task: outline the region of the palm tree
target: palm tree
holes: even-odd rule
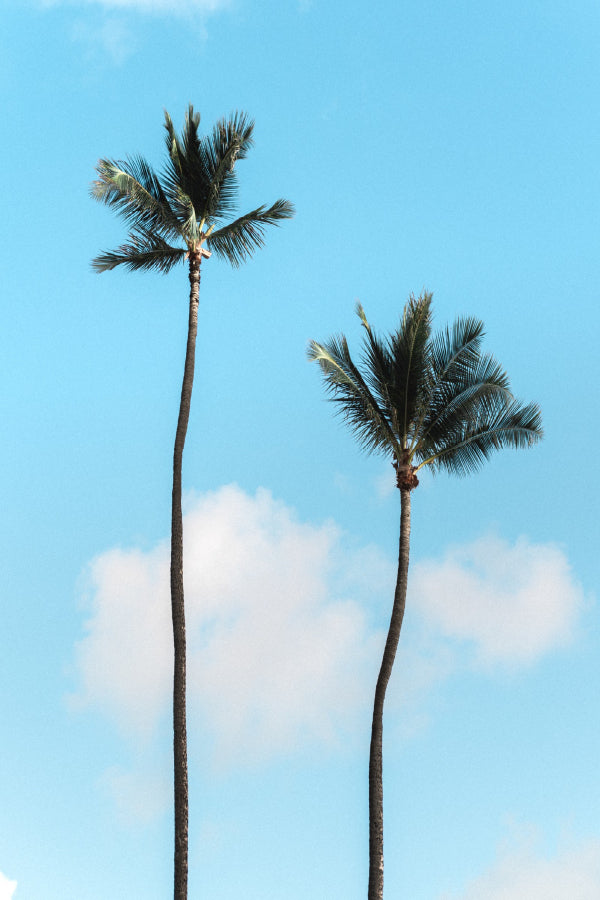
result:
[[[269,207],[261,206],[234,220],[229,219],[235,210],[238,185],[234,164],[246,156],[252,144],[253,123],[243,112],[218,121],[209,135],[199,136],[200,115],[189,105],[181,137],[176,134],[170,115],[165,111],[167,158],[159,176],[144,158],[136,156],[120,161],[101,159],[97,165],[98,179],[92,183],[91,196],[110,207],[123,218],[130,230],[127,241],[115,251],[105,252],[94,259],[93,266],[99,273],[121,265],[130,270],[154,270],[165,273],[178,263],[187,261],[190,286],[188,331],[183,380],[174,448],[173,467],[170,580],[174,646],[174,681],[173,698],[175,834],[174,899],[187,899],[188,849],[188,794],[186,716],[186,641],[183,572],[182,477],[182,458],[189,416],[193,383],[201,262],[213,252],[237,267],[263,245],[265,227],[293,216],[293,205],[282,198]]]
[[[536,404],[521,405],[510,392],[508,377],[492,356],[482,353],[483,323],[473,318],[460,319],[439,334],[431,335],[431,294],[425,293],[418,298],[410,297],[398,329],[383,339],[374,333],[360,304],[356,307],[365,332],[361,364],[357,367],[351,357],[346,338],[342,335],[322,344],[311,341],[307,355],[321,367],[327,390],[363,449],[390,457],[396,473],[401,503],[398,573],[391,619],[375,693],[371,735],[369,770],[369,875],[368,900],[383,900],[383,795],[382,762],[383,713],[385,693],[392,671],[405,609],[409,554],[411,492],[418,486],[418,471],[425,466],[464,476],[474,470],[495,450],[505,447],[528,447],[542,437],[540,410]]]

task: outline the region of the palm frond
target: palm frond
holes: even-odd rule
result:
[[[480,414],[464,422],[453,434],[449,434],[445,443],[439,450],[421,462],[419,466],[430,465],[433,469],[443,468],[455,474],[464,475],[476,470],[490,456],[493,451],[508,447],[515,449],[529,447],[538,442],[543,436],[540,407],[534,403],[522,404],[513,397],[498,404],[495,411],[482,410]]]
[[[397,411],[390,394],[393,365],[388,345],[375,334],[367,318],[361,303],[357,303],[356,311],[366,332],[363,344],[363,359],[364,378],[380,406],[385,410],[394,434],[398,435],[400,431],[400,424],[397,417]]]
[[[244,159],[254,144],[253,135],[255,121],[242,111],[236,111],[227,118],[220,119],[215,125],[209,142],[215,153],[215,160],[220,160],[229,153],[230,148],[236,147],[236,159]]]
[[[142,227],[154,229],[165,235],[175,236],[179,229],[177,220],[158,178],[149,163],[140,156],[135,156],[122,161],[115,161],[104,159],[98,161],[96,168],[99,178],[91,184],[91,193],[93,197],[116,211],[130,227]]]
[[[318,362],[323,373],[326,388],[364,450],[390,453],[402,464],[411,463],[463,474],[475,470],[495,449],[530,446],[542,438],[541,413],[536,403],[523,405],[512,396],[507,375],[492,355],[481,353],[483,324],[474,318],[460,319],[452,327],[431,338],[431,294],[424,293],[417,300],[412,294],[405,307],[400,327],[386,339],[379,338],[372,329],[360,304],[356,307],[366,333],[360,365],[354,366],[345,337],[334,338],[324,345],[312,342],[308,358]]]
[[[195,207],[189,196],[181,189],[177,189],[173,194],[171,204],[180,224],[180,228],[181,234],[187,242],[194,242],[198,240],[200,236]]]
[[[171,117],[167,110],[164,110],[164,126],[166,131],[165,142],[168,156],[176,170],[180,172],[180,164],[185,154],[181,143],[176,131]]]
[[[200,113],[195,111],[193,105],[189,103],[185,116],[183,131],[182,136],[183,154],[186,159],[194,157],[199,157],[201,153],[201,140],[198,133],[201,118]]]
[[[380,452],[393,455],[399,452],[398,442],[384,411],[377,402],[364,378],[351,359],[346,338],[342,335],[331,339],[325,344],[320,344],[315,341],[310,341],[307,353],[309,360],[317,362],[323,374],[326,389],[336,406],[336,413],[342,416],[354,433],[360,446],[367,452]]]
[[[154,270],[166,273],[175,265],[185,259],[186,249],[172,247],[161,237],[139,229],[130,234],[127,242],[119,247],[116,251],[108,251],[96,257],[91,263],[96,273],[111,270],[120,265],[131,271],[146,270]]]
[[[223,118],[216,123],[211,134],[206,137],[202,144],[202,156],[210,182],[210,187],[206,197],[203,214],[208,219],[218,222],[235,211],[238,191],[235,164],[238,159],[244,159],[253,143],[254,122],[243,112],[236,112],[227,119]]]
[[[425,449],[430,443],[436,444],[453,428],[455,422],[464,422],[486,410],[491,413],[512,397],[508,376],[492,355],[475,355],[459,368],[453,365],[454,371],[449,378],[448,373],[442,378],[434,377],[427,410],[420,423],[418,441]]]
[[[217,255],[226,259],[233,265],[237,267],[253,254],[254,250],[264,245],[264,232],[267,225],[278,225],[281,220],[291,218],[294,214],[294,206],[288,201],[281,199],[268,208],[262,206],[254,210],[213,232],[207,240],[207,244]]]
[[[123,161],[101,160],[98,164],[98,179],[92,184],[92,195],[122,216],[132,231],[128,242],[117,250],[102,254],[94,261],[94,267],[101,271],[122,264],[135,268],[169,268],[180,252],[167,243],[177,237],[183,238],[188,245],[195,245],[210,234],[210,244],[215,253],[238,266],[263,245],[265,228],[293,215],[293,205],[285,200],[279,200],[270,207],[262,206],[226,224],[219,224],[234,209],[237,192],[235,161],[245,157],[252,144],[253,122],[245,113],[237,112],[216,124],[209,136],[199,136],[200,115],[189,104],[180,136],[177,132],[169,113],[165,110],[164,121],[167,158],[159,177],[142,157],[133,157]],[[158,262],[163,244],[166,252],[164,263]]]
[[[431,332],[431,293],[424,293],[417,298],[411,295],[405,307],[400,327],[389,337],[389,351],[392,361],[391,383],[389,387],[391,401],[396,409],[403,446],[407,445],[411,425],[421,408],[424,394],[427,388],[427,375],[429,367],[429,340]]]
[[[413,444],[427,442],[427,434],[435,425],[449,404],[456,401],[457,396],[471,387],[491,377],[489,371],[482,374],[480,352],[483,335],[483,322],[474,318],[457,318],[451,329],[446,326],[441,332],[431,338],[429,344],[429,364],[425,379],[425,390],[420,412],[413,426]]]
[[[186,113],[182,136],[177,135],[171,118],[165,109],[166,144],[168,153],[167,160],[163,170],[162,177],[166,190],[173,205],[182,217],[182,224],[189,219],[189,213],[181,209],[178,199],[182,192],[194,206],[195,218],[200,219],[205,216],[205,207],[211,188],[211,175],[207,168],[203,148],[204,140],[199,137],[198,132],[200,117],[190,104]]]
[[[452,329],[446,327],[431,339],[431,363],[437,381],[452,381],[455,377],[459,377],[477,363],[484,334],[484,326],[482,321],[471,317],[457,319],[453,324]]]

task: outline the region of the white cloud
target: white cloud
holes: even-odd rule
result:
[[[510,666],[526,665],[534,662],[551,649],[566,645],[572,640],[578,616],[584,600],[582,589],[575,581],[566,557],[560,548],[551,544],[533,544],[523,537],[512,545],[498,537],[488,536],[466,545],[451,547],[442,559],[417,562],[412,569],[409,589],[415,604],[428,623],[449,637],[473,643],[478,663],[485,665],[502,664]]]
[[[189,501],[184,524],[190,721],[200,722],[220,763],[252,761],[316,743],[333,742],[354,732],[356,724],[368,715],[393,591],[395,566],[374,547],[351,546],[333,522],[318,526],[299,522],[291,509],[261,488],[251,497],[234,485]],[[512,545],[494,536],[450,549],[442,560],[416,562],[411,569],[408,604],[417,614],[409,641],[404,633],[390,689],[388,710],[402,708],[402,731],[409,735],[427,722],[425,699],[430,691],[460,665],[460,644],[442,641],[449,638],[472,642],[478,663],[528,664],[571,638],[583,599],[563,552],[553,545],[535,545],[523,538]],[[100,707],[131,733],[150,737],[171,704],[172,652],[169,588],[169,546],[166,540],[148,551],[113,549],[99,555],[88,567],[88,597],[91,614],[75,652],[79,685],[73,702]],[[135,812],[137,787],[114,771],[109,779],[113,792],[120,791],[124,806]]]
[[[17,882],[9,879],[0,871],[0,900],[12,900],[15,891],[17,886]]]
[[[170,694],[171,652],[169,641],[170,618],[168,594],[169,559],[167,546],[163,544],[147,554],[135,549],[126,551],[115,549],[102,554],[91,563],[89,575],[93,609],[92,619],[86,624],[87,635],[77,646],[77,661],[82,683],[80,691],[73,700],[77,704],[93,703],[114,715],[125,726],[148,735],[154,728]]]
[[[374,548],[348,548],[334,523],[315,526],[299,522],[290,509],[260,488],[253,498],[233,485],[189,502],[184,523],[190,717],[200,717],[213,736],[216,759],[255,760],[317,741],[333,741],[352,727],[354,718],[369,708],[382,637],[368,628],[363,602],[383,594],[386,605],[393,587],[393,569]],[[80,685],[76,702],[101,706],[124,726],[149,735],[170,704],[172,655],[169,589],[169,547],[165,541],[147,553],[139,550],[110,550],[93,560],[89,574],[89,601],[93,610],[76,653]]]
[[[536,831],[529,828],[529,833],[515,845],[501,848],[496,860],[489,870],[468,884],[464,891],[457,894],[444,894],[439,900],[525,900],[597,900],[600,895],[600,839],[594,839],[560,848],[557,854],[549,856],[539,851]]]
[[[233,0],[41,0],[44,6],[53,6],[66,3],[79,6],[90,5],[101,6],[107,9],[169,15],[186,14],[191,15],[212,13],[230,6]]]

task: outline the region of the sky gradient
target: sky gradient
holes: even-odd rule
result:
[[[202,266],[196,377],[184,462],[186,599],[189,619],[190,898],[221,900],[360,900],[367,884],[367,771],[370,705],[391,606],[398,542],[399,502],[389,461],[363,456],[326,401],[317,367],[306,362],[306,343],[343,331],[355,350],[361,339],[356,300],[380,333],[395,327],[409,293],[432,290],[435,327],[465,314],[486,322],[486,346],[508,371],[516,396],[541,405],[546,439],[530,452],[503,452],[470,479],[424,476],[415,492],[407,612],[384,722],[385,897],[414,900],[596,900],[600,895],[600,740],[596,437],[600,204],[598,103],[600,8],[589,0],[361,4],[352,0],[53,0],[8,0],[2,5],[0,71],[5,106],[2,382],[2,652],[0,656],[0,900],[164,900],[172,890],[170,647],[168,560],[172,448],[184,357],[188,288],[185,268],[163,275],[91,272],[90,260],[125,237],[123,224],[88,196],[96,161],[140,152],[160,168],[165,107],[179,128],[188,102],[201,111],[203,127],[239,108],[256,119],[255,146],[239,166],[241,212],[284,196],[295,203],[297,217],[268,233],[265,248],[238,271],[213,258]]]

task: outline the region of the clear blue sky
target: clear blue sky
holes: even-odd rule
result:
[[[502,454],[470,480],[424,479],[413,497],[413,543],[407,615],[385,717],[386,897],[415,900],[596,900],[600,895],[599,706],[597,388],[600,270],[600,124],[598,114],[600,7],[590,0],[510,0],[364,4],[351,0],[6,0],[0,13],[3,140],[1,459],[2,547],[0,690],[0,900],[164,900],[172,889],[167,558],[172,444],[183,363],[188,287],[184,267],[166,276],[91,272],[91,257],[122,242],[123,225],[87,195],[97,158],[139,152],[161,166],[163,107],[180,126],[188,102],[200,109],[205,127],[237,108],[256,118],[255,148],[239,166],[241,211],[283,196],[296,203],[297,217],[269,235],[266,248],[237,272],[214,259],[203,266],[196,383],[185,459],[187,596],[190,627],[190,898],[218,900],[357,900],[366,896],[368,710],[391,602],[399,513],[388,462],[363,456],[325,401],[317,369],[305,362],[306,343],[343,330],[355,348],[361,336],[353,305],[359,298],[377,329],[393,329],[409,292],[432,289],[437,326],[465,313],[485,320],[488,346],[508,369],[516,395],[542,405],[546,440],[533,451]]]

